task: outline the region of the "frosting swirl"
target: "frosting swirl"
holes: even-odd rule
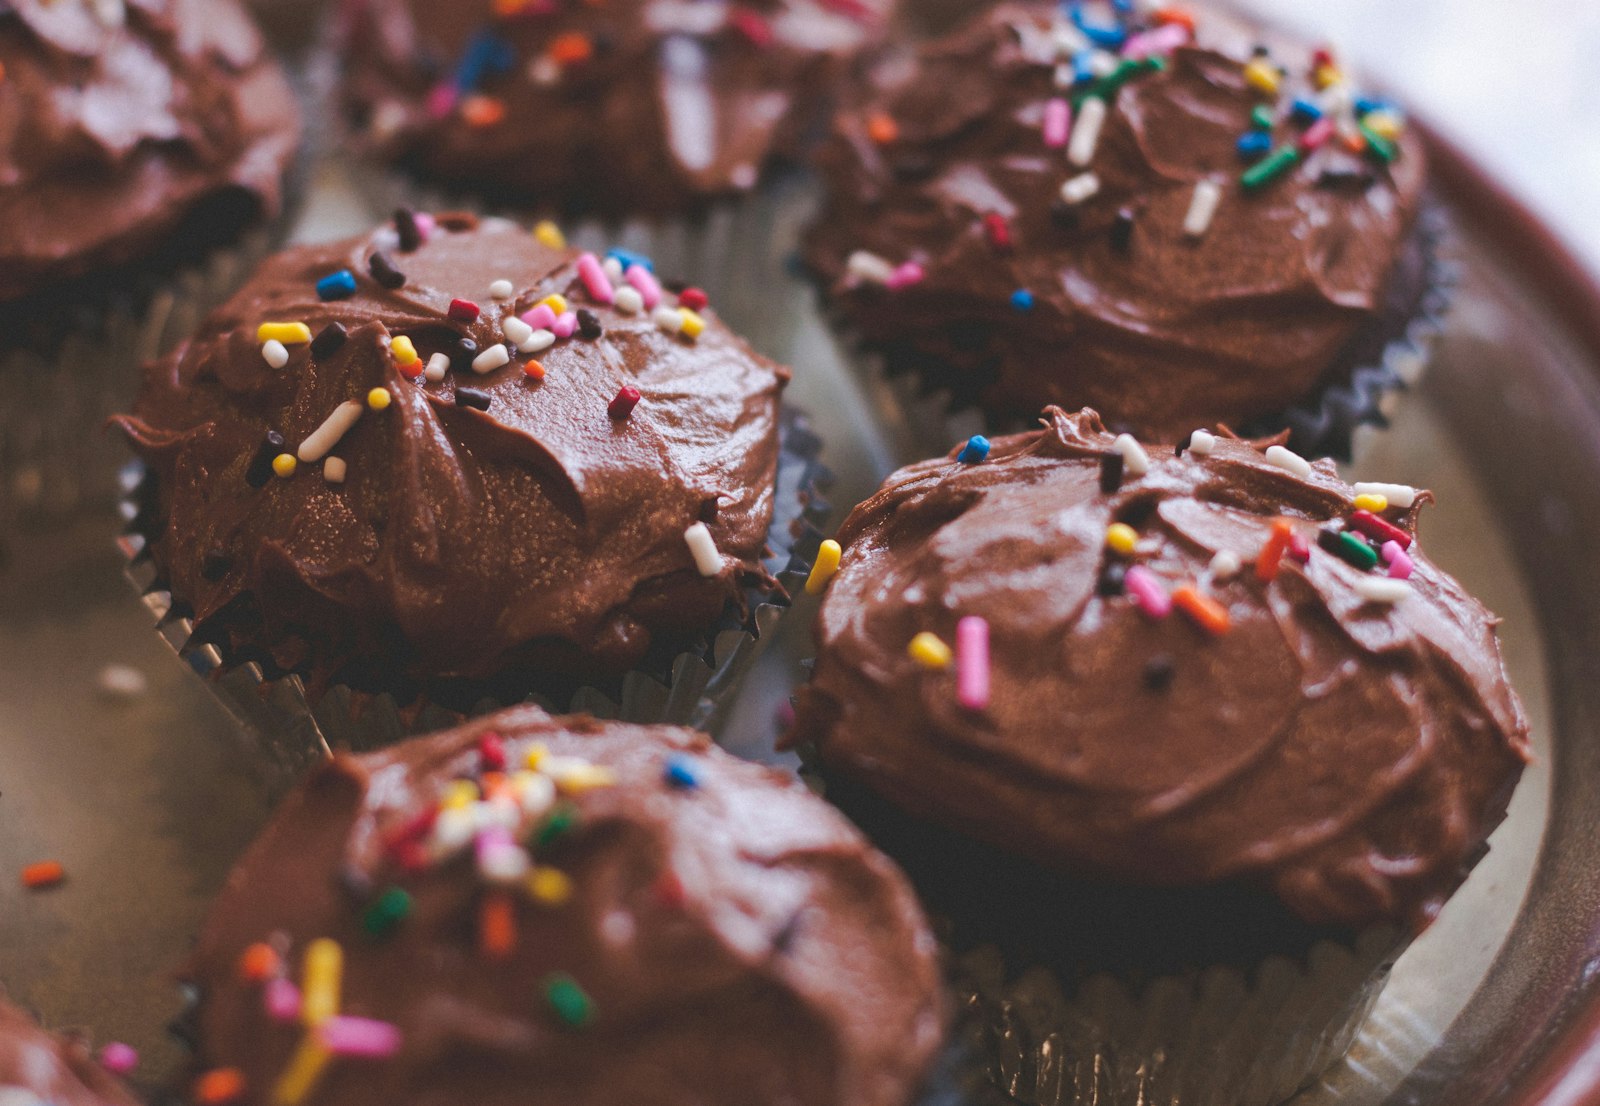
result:
[[[1123,457],[1095,414],[1048,410],[1043,430],[996,441],[987,462],[929,461],[897,472],[842,527],[843,559],[818,616],[815,678],[803,692],[791,740],[814,744],[823,761],[909,812],[1068,871],[1129,884],[1180,887],[1240,881],[1269,889],[1306,922],[1356,926],[1387,919],[1420,927],[1442,904],[1500,816],[1529,753],[1527,725],[1502,664],[1492,617],[1412,543],[1425,491],[1408,506],[1356,516],[1352,492],[1326,460],[1292,473],[1246,442],[1206,438],[1207,456],[1152,454],[1145,475]],[[964,616],[986,620],[990,689],[981,708],[963,706],[957,666],[928,667],[907,654],[914,635],[928,631],[951,643]],[[1402,539],[1408,563],[1384,572],[1365,531]]]

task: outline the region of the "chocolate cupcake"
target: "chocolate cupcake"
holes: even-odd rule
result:
[[[282,211],[285,182],[298,142],[298,114],[292,90],[236,0],[13,0],[0,8],[0,322],[8,336],[0,370],[16,393],[0,426],[0,456],[17,479],[0,483],[0,522],[16,507],[56,503],[71,507],[83,493],[111,492],[112,480],[94,481],[97,470],[115,473],[115,462],[97,453],[82,428],[100,422],[132,393],[133,370],[235,286],[265,247],[266,230]]]
[[[1380,418],[1383,394],[1420,369],[1418,348],[1442,310],[1443,271],[1432,256],[1437,221],[1424,213],[1425,158],[1397,108],[1362,95],[1331,57],[1208,12],[1194,18],[1172,8],[1141,16],[1125,5],[1112,23],[1085,14],[1084,5],[1034,2],[1002,4],[882,75],[875,96],[840,116],[819,161],[828,196],[807,241],[806,255],[848,331],[914,391],[937,394],[939,406],[895,413],[941,452],[949,446],[944,411],[977,409],[991,432],[1021,425],[1047,404],[1096,407],[1113,426],[1169,443],[1196,425],[1226,425],[1255,436],[1288,428],[1302,454],[1347,453],[1355,426]]]
[[[363,757],[334,759],[290,794],[214,906],[184,976],[197,987],[197,1045],[201,1064],[242,1076],[245,1102],[318,1103],[652,1103],[905,1106],[942,1040],[945,1005],[933,939],[908,884],[894,866],[792,777],[735,759],[686,729],[621,725],[521,708]]]
[[[106,1068],[92,1056],[85,1042],[75,1037],[52,1034],[39,1027],[32,1019],[6,1002],[0,990],[0,1101],[10,1106],[133,1106],[136,1100]],[[124,1051],[119,1048],[112,1055],[121,1060]]]
[[[837,797],[864,821],[955,929],[976,1006],[985,1013],[996,1076],[1019,1101],[1057,1106],[1100,1079],[1106,1101],[1195,1100],[1222,1089],[1243,1106],[1281,1101],[1339,1057],[1405,941],[1428,924],[1480,856],[1530,753],[1525,719],[1502,664],[1493,617],[1418,550],[1416,521],[1429,494],[1405,486],[1346,486],[1330,463],[1197,430],[1175,455],[1105,432],[1096,414],[1047,410],[1044,428],[900,471],[848,518],[839,537],[845,552],[820,610],[814,679],[801,693],[791,741],[813,751]]]
[[[373,695],[419,710],[428,703],[459,712],[536,695],[563,706],[587,686],[619,697],[637,672],[672,686],[625,713],[635,720],[690,719],[705,691],[724,692],[758,633],[755,613],[774,614],[803,512],[816,441],[800,430],[780,434],[779,398],[790,373],[752,351],[723,325],[698,290],[664,291],[645,260],[622,254],[602,259],[546,244],[508,221],[405,214],[398,224],[343,243],[291,249],[276,257],[172,356],[150,366],[133,414],[116,419],[146,466],[132,545],[191,632],[184,648],[211,647],[222,672],[254,664],[267,679],[298,678],[330,741],[364,745],[399,731],[350,728]]]

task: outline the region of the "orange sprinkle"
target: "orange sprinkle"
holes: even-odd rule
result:
[[[494,0],[494,14],[499,17],[506,18],[517,16],[526,13],[531,6],[528,0]]]
[[[482,953],[491,958],[503,958],[512,952],[516,943],[516,927],[514,904],[509,894],[502,892],[489,892],[480,905],[479,926],[479,946]]]
[[[490,801],[511,795],[509,777],[503,772],[483,772],[480,778],[479,783],[484,799]]]
[[[5,79],[6,71],[3,63],[0,63],[0,81],[3,81]]]
[[[22,869],[21,880],[24,886],[31,889],[42,889],[60,884],[65,878],[65,870],[63,865],[56,861],[45,861],[28,865]]]
[[[506,107],[503,101],[495,97],[480,94],[470,96],[462,101],[460,109],[463,120],[467,125],[476,128],[492,127],[505,119]]]
[[[205,1072],[195,1080],[192,1096],[200,1106],[218,1106],[239,1099],[244,1093],[246,1081],[242,1072],[236,1068],[221,1068]]]
[[[542,363],[535,359],[530,359],[524,366],[524,372],[527,377],[537,380],[541,380],[545,378],[546,372]]]
[[[1204,629],[1214,635],[1221,635],[1229,630],[1231,621],[1226,608],[1215,600],[1199,592],[1194,586],[1186,584],[1174,589],[1171,598],[1174,606],[1182,610]]]
[[[589,60],[593,55],[593,42],[588,36],[579,32],[569,32],[557,36],[550,44],[549,55],[554,61],[563,66],[578,64]]]
[[[894,119],[886,113],[876,111],[867,120],[867,134],[873,142],[880,145],[892,144],[899,136],[899,129]]]
[[[238,964],[238,973],[241,979],[250,983],[262,983],[278,975],[282,965],[281,958],[274,948],[264,943],[251,944],[241,955]]]
[[[1159,25],[1166,25],[1177,24],[1185,27],[1193,34],[1196,28],[1195,18],[1189,10],[1179,7],[1165,7],[1154,13],[1154,21]]]
[[[1270,582],[1276,578],[1282,558],[1293,538],[1293,528],[1288,520],[1280,518],[1273,521],[1270,535],[1256,561],[1256,576],[1264,582]]]
[[[1357,154],[1364,153],[1367,147],[1367,141],[1364,135],[1357,130],[1353,130],[1341,135],[1343,143],[1350,152]]]

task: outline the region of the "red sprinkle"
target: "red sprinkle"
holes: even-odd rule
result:
[[[608,406],[608,414],[612,420],[627,419],[641,399],[641,394],[636,388],[624,385],[620,389]]]
[[[685,905],[687,898],[683,883],[674,871],[666,871],[652,885],[652,894],[663,907],[670,909],[680,909]]]
[[[990,244],[999,252],[1009,252],[1012,247],[1012,239],[1010,226],[1004,217],[997,213],[992,212],[983,216],[983,222]]]
[[[1331,49],[1325,46],[1316,49],[1312,56],[1312,70],[1334,65],[1335,59]]]
[[[1311,556],[1311,548],[1309,543],[1303,535],[1297,534],[1292,537],[1288,547],[1287,554],[1291,559],[1303,564],[1308,563]]]
[[[702,310],[707,306],[709,301],[705,292],[697,287],[687,287],[679,294],[679,306],[698,312]]]
[[[486,733],[480,737],[478,745],[479,757],[484,772],[503,772],[508,764],[503,739],[496,733]]]
[[[22,869],[21,880],[24,886],[31,889],[42,889],[60,884],[65,878],[64,865],[55,861],[45,861],[28,865]]]
[[[1356,510],[1351,518],[1351,526],[1375,540],[1380,547],[1385,541],[1395,541],[1402,550],[1408,550],[1412,543],[1412,537],[1404,530],[1365,510]]]
[[[437,820],[439,811],[437,807],[427,807],[383,835],[383,843],[386,850],[397,855],[407,846],[415,844],[431,832]]]
[[[1334,121],[1332,116],[1325,115],[1310,126],[1300,137],[1298,141],[1299,148],[1302,152],[1309,153],[1319,148],[1327,142],[1334,134]]]
[[[729,21],[735,29],[758,48],[765,49],[771,46],[776,38],[769,22],[759,14],[748,9],[739,9],[729,16]]]
[[[480,314],[480,307],[474,302],[457,298],[452,300],[449,306],[447,314],[451,320],[468,324],[475,322]]]

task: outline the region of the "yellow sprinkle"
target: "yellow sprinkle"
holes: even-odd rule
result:
[[[704,330],[706,325],[704,319],[695,312],[687,308],[680,308],[679,312],[682,319],[681,333],[691,339],[697,338]]]
[[[392,401],[392,397],[388,389],[378,387],[370,390],[366,398],[367,406],[376,411],[380,411],[389,407]]]
[[[1359,510],[1365,510],[1376,514],[1385,511],[1388,506],[1388,499],[1383,494],[1365,494],[1354,497],[1354,507]]]
[[[547,247],[554,249],[564,249],[567,244],[564,234],[554,222],[546,220],[538,223],[535,227],[533,232],[536,240]]]
[[[529,895],[537,901],[545,905],[556,906],[564,904],[571,898],[573,889],[571,878],[565,873],[555,868],[537,868],[527,876],[526,884]]]
[[[558,293],[552,294],[544,298],[541,303],[550,307],[558,316],[565,313],[569,310],[568,302],[564,296]]]
[[[407,366],[415,363],[420,359],[411,339],[403,334],[393,338],[390,344],[392,353],[397,363],[402,366]]]
[[[1392,112],[1384,111],[1374,111],[1369,113],[1361,120],[1368,128],[1381,137],[1393,141],[1398,140],[1404,130],[1404,124],[1401,118]]]
[[[271,322],[261,324],[258,328],[258,343],[264,343],[271,340],[276,340],[285,345],[305,344],[311,342],[312,336],[308,325],[302,322]]]
[[[306,951],[303,968],[301,1021],[307,1026],[314,1027],[339,1012],[343,961],[342,947],[336,942],[326,937],[312,941]]]
[[[1324,65],[1317,68],[1313,75],[1313,83],[1318,90],[1323,90],[1343,81],[1343,73],[1334,65]]]
[[[1268,61],[1262,58],[1258,58],[1245,65],[1244,76],[1247,83],[1257,90],[1268,95],[1276,95],[1280,89],[1281,77],[1277,69]]]
[[[330,1055],[313,1034],[308,1033],[303,1039],[273,1088],[273,1102],[278,1106],[297,1106],[310,1092],[322,1074],[330,1059]]]
[[[616,781],[615,773],[609,768],[596,765],[586,765],[563,772],[555,781],[558,789],[565,794],[577,794],[596,789],[613,786]]]
[[[805,584],[806,594],[820,594],[825,588],[828,582],[838,570],[842,550],[838,542],[830,538],[821,543],[810,573]]]
[[[1106,545],[1119,554],[1130,555],[1135,552],[1139,537],[1137,532],[1130,526],[1124,523],[1113,523],[1106,529]]]
[[[295,474],[298,462],[295,456],[289,453],[283,453],[274,458],[272,465],[273,470],[279,477],[287,479]]]
[[[533,745],[529,748],[525,756],[525,764],[528,769],[537,771],[549,753],[547,746],[540,742]]]
[[[934,634],[925,631],[919,633],[912,638],[908,646],[908,654],[916,662],[926,668],[933,669],[942,669],[949,666],[953,658],[951,648]]]
[[[464,809],[480,799],[479,786],[472,780],[453,780],[445,788],[440,804],[446,809]]]

